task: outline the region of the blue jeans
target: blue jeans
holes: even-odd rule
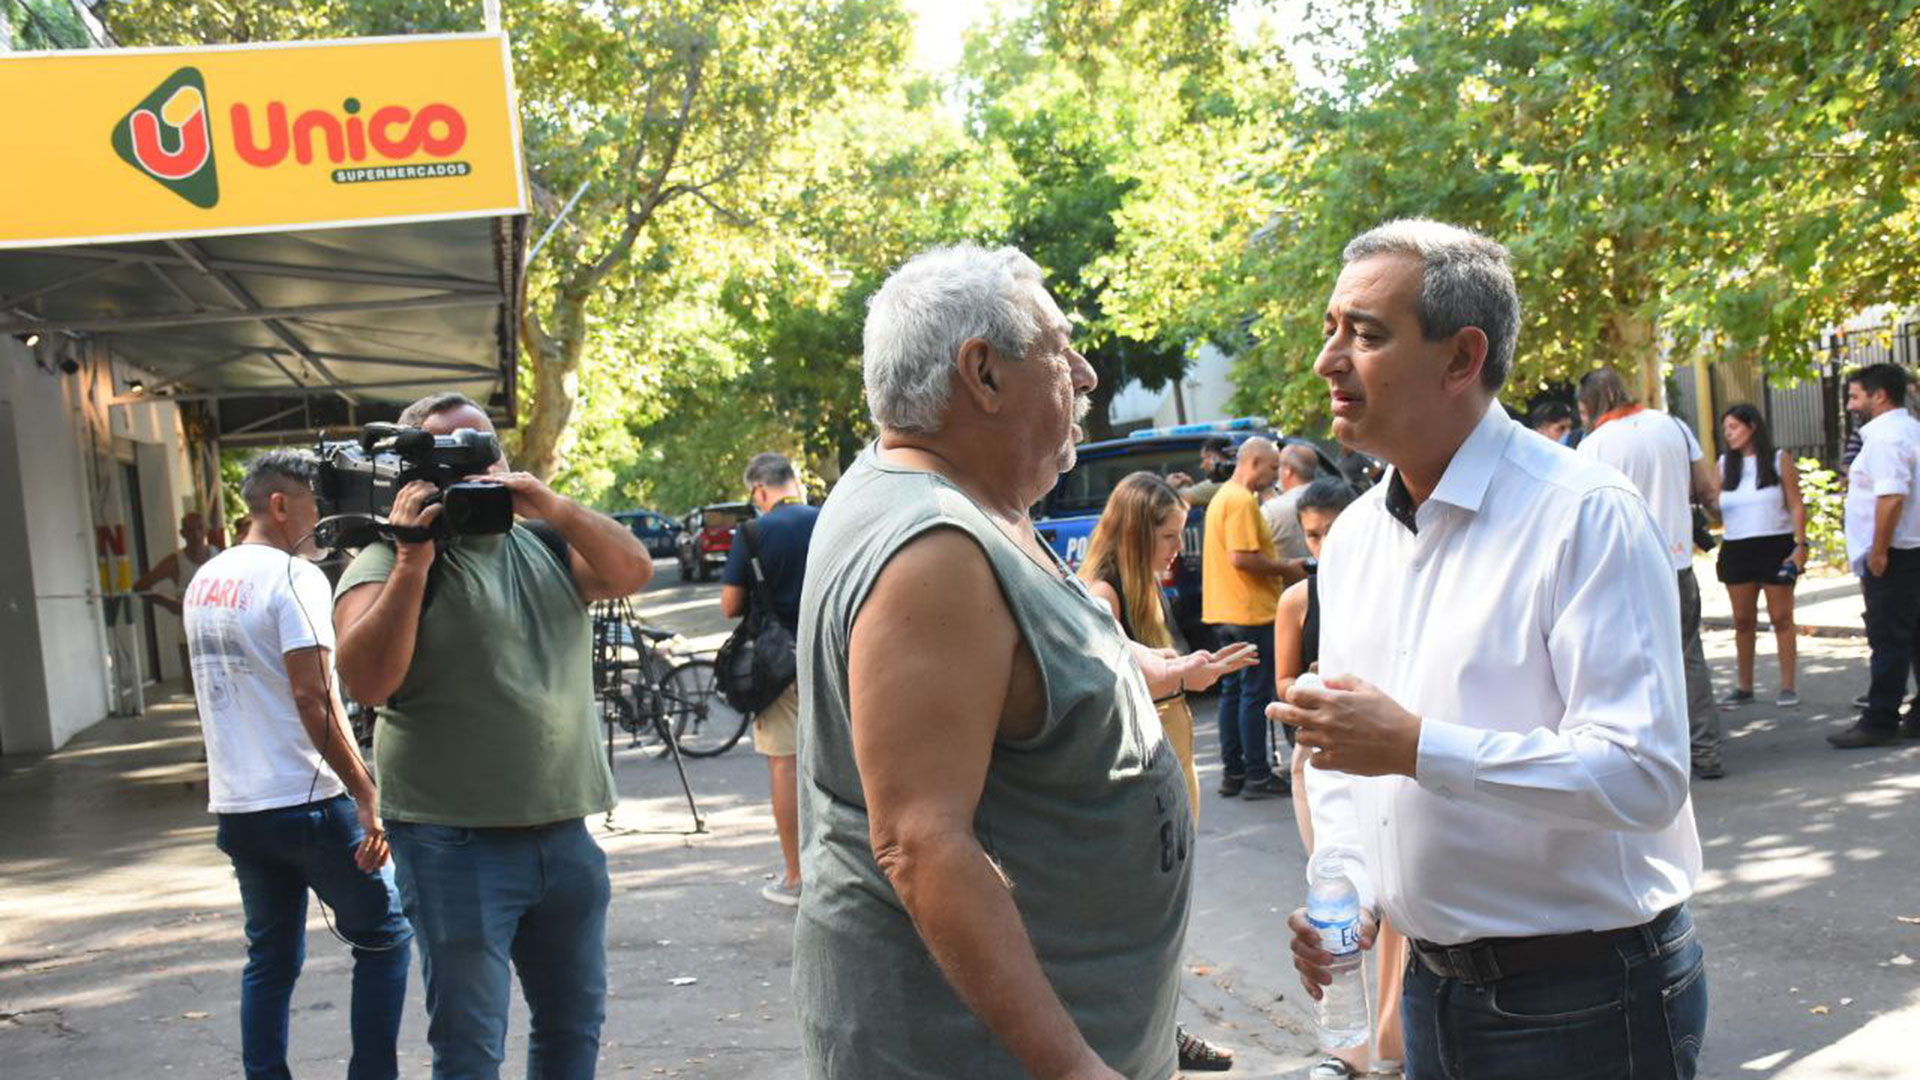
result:
[[[1268,725],[1264,708],[1273,701],[1275,670],[1272,623],[1252,625],[1217,625],[1221,649],[1243,641],[1254,644],[1259,651],[1259,661],[1256,665],[1228,675],[1221,680],[1218,717],[1219,736],[1223,773],[1229,777],[1244,777],[1248,783],[1262,783],[1273,775],[1268,742]]]
[[[242,979],[241,1012],[243,1069],[248,1080],[288,1079],[289,1006],[294,985],[304,962],[309,887],[332,909],[335,929],[352,944],[353,968],[350,1015],[352,1054],[347,1073],[349,1080],[390,1080],[398,1075],[396,1048],[408,976],[411,931],[401,912],[390,867],[369,875],[354,864],[354,851],[364,837],[352,800],[343,795],[319,802],[250,813],[217,815],[216,844],[232,861],[241,889],[249,951]]]
[[[581,819],[524,829],[481,829],[391,821],[388,826],[404,908],[415,928],[421,952],[435,1080],[497,1078],[504,1057],[511,974],[516,970],[531,1018],[527,1074],[530,1080],[589,1080],[595,1074],[606,995],[606,919],[611,893],[606,857]]]
[[[1435,976],[1412,957],[1401,1001],[1408,1080],[1618,1080],[1629,1075],[1638,1080],[1692,1080],[1707,1024],[1708,992],[1703,953],[1689,912],[1684,908],[1658,935],[1647,931],[1617,947],[1617,961],[1593,969],[1523,975],[1482,984]]]

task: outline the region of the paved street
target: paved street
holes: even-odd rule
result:
[[[7,759],[0,772],[0,964],[0,1073],[23,1078],[238,1075],[238,979],[243,953],[238,896],[225,860],[214,848],[191,711],[177,699],[144,719],[108,721],[49,759]],[[1729,717],[1728,780],[1698,786],[1695,802],[1709,866],[1695,907],[1710,959],[1714,1012],[1703,1076],[1810,1080],[1920,1076],[1910,1045],[1920,1017],[1920,902],[1911,840],[1920,806],[1920,742],[1885,751],[1833,753],[1822,740],[1864,684],[1865,646],[1857,637],[1803,639],[1803,708],[1787,713],[1760,705]],[[602,839],[612,863],[611,985],[603,1075],[800,1078],[788,991],[790,914],[756,895],[777,861],[761,763],[744,744],[721,758],[688,764],[708,832],[695,835],[671,765],[628,750],[616,759],[622,801]],[[1313,1059],[1296,986],[1284,958],[1282,917],[1304,894],[1303,859],[1288,803],[1223,800],[1213,795],[1211,703],[1202,710],[1204,812],[1182,1017],[1193,1028],[1241,1051],[1240,1077],[1298,1076]],[[340,1075],[345,1060],[348,959],[315,912],[293,1027],[299,1075]],[[671,565],[641,606],[647,616],[711,646],[726,626],[714,606],[717,586],[677,585]],[[407,1076],[428,1072],[418,974],[401,1047]],[[1731,665],[1732,635],[1713,630],[1707,642],[1723,686]],[[506,1075],[520,1075],[525,1016],[516,1015]],[[1770,641],[1764,641],[1759,685],[1771,695]]]

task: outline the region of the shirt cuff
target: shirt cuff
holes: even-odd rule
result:
[[[1423,717],[1418,747],[1415,780],[1422,787],[1444,797],[1458,798],[1473,790],[1477,765],[1478,748],[1484,732],[1467,726]]]

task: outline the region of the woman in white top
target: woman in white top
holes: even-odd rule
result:
[[[1732,603],[1738,661],[1738,685],[1721,700],[1722,707],[1730,710],[1755,701],[1753,690],[1759,594],[1764,590],[1778,651],[1780,686],[1775,704],[1784,708],[1799,705],[1796,689],[1797,645],[1794,618],[1794,586],[1808,559],[1807,518],[1793,458],[1775,450],[1764,416],[1751,404],[1738,404],[1728,409],[1722,419],[1723,445],[1721,511],[1725,534],[1717,564],[1718,578],[1726,586]]]

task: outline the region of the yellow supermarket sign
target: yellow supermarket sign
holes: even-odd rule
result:
[[[0,96],[15,103],[0,126],[9,164],[0,174],[0,248],[283,230],[524,213],[526,197],[514,92],[505,35],[491,33],[207,48],[0,54]]]

